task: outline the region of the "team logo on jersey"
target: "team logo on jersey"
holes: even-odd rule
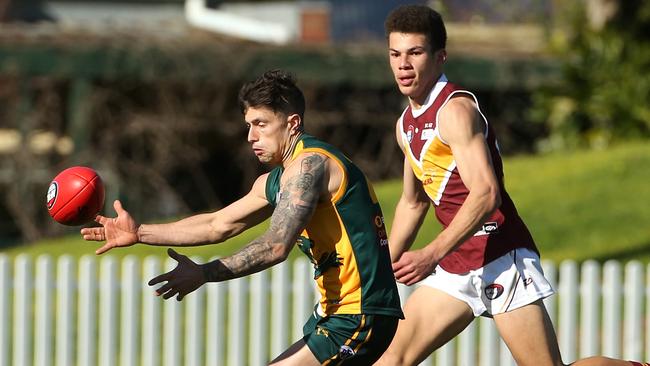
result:
[[[487,286],[484,290],[485,295],[488,299],[493,300],[497,298],[503,294],[504,290],[503,286],[499,284],[492,284]]]
[[[56,199],[58,195],[58,183],[54,181],[50,184],[50,185],[48,189],[47,196],[47,206],[48,210],[52,208],[54,205],[56,201]]]
[[[409,125],[406,135],[408,142],[410,143],[412,142],[415,131],[415,129],[413,125]]]
[[[355,355],[355,351],[350,347],[346,345],[342,345],[339,350],[339,358],[343,360],[354,356]]]

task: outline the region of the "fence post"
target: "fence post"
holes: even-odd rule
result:
[[[182,303],[173,298],[165,300],[160,295],[156,300],[163,303],[163,366],[176,366],[182,364],[182,347],[181,349],[182,332],[181,321]],[[176,266],[177,262],[173,259],[168,257],[165,262],[164,269],[164,273],[173,270]],[[156,289],[162,286],[162,284],[157,284]]]
[[[289,330],[290,320],[289,315],[291,310],[287,301],[290,295],[290,287],[289,262],[285,261],[273,267],[272,268],[272,285],[273,296],[271,299],[271,308],[272,312],[271,325],[272,330],[271,349],[272,359],[281,354],[289,345],[289,338],[290,334]]]
[[[268,330],[268,282],[268,271],[265,270],[254,274],[251,278],[251,314],[249,327],[250,331],[250,357],[251,359],[250,364],[254,366],[263,366],[268,364],[268,339],[269,335]]]
[[[35,302],[36,306],[35,310],[36,320],[35,349],[34,359],[36,365],[43,366],[50,366],[53,360],[52,345],[53,340],[52,335],[54,318],[51,310],[53,306],[53,295],[54,283],[52,258],[48,255],[42,255],[37,258],[36,269],[36,289],[35,294],[36,300]]]
[[[457,342],[455,338],[453,338],[439,349],[438,351],[434,352],[436,362],[434,363],[438,366],[451,366],[456,365],[456,344]],[[433,359],[433,357],[429,357],[428,359]]]
[[[97,337],[95,333],[97,324],[96,310],[97,280],[97,274],[96,262],[94,256],[88,255],[84,255],[80,260],[79,267],[79,294],[78,299],[79,303],[78,308],[79,315],[78,322],[78,337],[77,339],[78,365],[82,366],[87,365],[96,365],[97,361],[96,357]]]
[[[302,328],[307,319],[310,317],[313,310],[312,295],[311,289],[313,278],[309,261],[305,258],[300,257],[295,260],[293,267],[293,317],[292,322],[293,326],[292,336],[293,342],[303,337]]]
[[[604,264],[603,275],[603,314],[604,318],[603,325],[603,355],[607,357],[620,358],[620,352],[621,332],[620,328],[621,294],[621,283],[622,285],[621,266],[617,261],[608,261]]]
[[[459,335],[459,341],[458,345],[459,353],[459,365],[475,365],[477,361],[477,351],[476,340],[477,324],[476,320],[471,322],[467,328]]]
[[[162,339],[161,334],[161,308],[162,304],[160,299],[154,295],[154,291],[152,287],[145,285],[141,288],[143,309],[142,324],[142,336],[141,357],[143,366],[160,366],[161,356],[160,352]],[[161,263],[159,257],[151,255],[145,258],[143,264],[143,281],[147,281],[161,273]]]
[[[599,264],[595,261],[589,260],[583,263],[582,268],[580,291],[581,295],[581,320],[580,353],[581,359],[599,354],[599,325],[600,313],[599,309],[600,295],[600,275]]]
[[[28,366],[32,365],[32,354],[31,350],[32,332],[31,320],[32,300],[33,283],[32,278],[32,260],[28,255],[20,254],[15,259],[14,303],[14,332],[13,339],[14,343],[13,358],[13,365]]]
[[[479,325],[480,341],[479,345],[480,349],[480,354],[479,358],[482,366],[499,366],[499,337],[493,320],[483,317],[479,317]]]
[[[112,366],[116,364],[117,360],[116,356],[117,352],[117,327],[118,323],[117,312],[118,301],[117,282],[118,275],[117,268],[117,264],[115,258],[111,256],[104,256],[100,262],[100,283],[99,306],[100,325],[99,340],[99,366]]]
[[[642,321],[643,311],[643,269],[641,263],[637,261],[629,261],[625,267],[625,284],[624,288],[625,294],[624,327],[624,358],[630,360],[641,360],[643,356],[643,336],[642,331],[643,325]]]
[[[205,309],[204,305],[205,297],[205,286],[202,286],[182,299],[185,303],[185,347],[184,351],[185,355],[185,360],[184,365],[189,366],[198,366],[203,364],[203,342],[204,322],[203,316]],[[197,263],[202,263],[203,259],[193,256],[192,260]]]
[[[137,257],[132,255],[128,255],[122,259],[121,317],[120,348],[121,366],[137,366],[139,346],[138,338],[140,326],[140,310],[141,280],[139,274],[140,263]]]
[[[220,365],[225,364],[225,341],[227,338],[225,332],[226,327],[225,320],[225,310],[226,312],[225,299],[226,289],[227,283],[222,282],[218,283],[210,283],[206,285],[207,295],[207,311],[206,322],[207,326],[206,347],[206,365]],[[217,258],[211,258],[211,262]]]
[[[555,294],[544,299],[543,301],[548,313],[551,320],[555,327],[557,328],[557,300],[558,296],[557,294],[558,289],[557,274],[557,269],[554,263],[550,261],[544,260],[542,263],[544,274],[546,278],[556,292]]]
[[[560,266],[559,283],[559,340],[561,353],[565,363],[570,363],[576,361],[577,351],[577,334],[576,327],[577,309],[578,287],[578,271],[576,262],[571,260],[567,260],[562,262]]]
[[[74,334],[75,310],[74,300],[75,294],[74,287],[74,259],[69,255],[64,255],[58,258],[57,265],[57,280],[56,333],[55,358],[57,366],[67,366],[73,364],[74,356]]]
[[[243,366],[247,364],[246,355],[246,326],[247,322],[245,310],[247,306],[247,296],[248,289],[246,276],[228,281],[229,288],[228,331],[228,360],[227,365],[238,366]]]

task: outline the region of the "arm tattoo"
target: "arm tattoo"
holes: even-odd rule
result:
[[[288,249],[294,245],[301,231],[305,228],[313,213],[318,203],[325,179],[325,160],[321,155],[313,154],[303,158],[299,173],[288,178],[281,188],[280,198],[271,217],[270,226],[265,233],[231,256],[205,264],[203,268],[205,277],[208,282],[223,281],[248,275],[262,270],[282,261],[286,257],[283,253],[288,253]]]

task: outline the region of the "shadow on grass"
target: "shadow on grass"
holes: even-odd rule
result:
[[[644,259],[650,257],[650,242],[648,242],[634,247],[625,249],[615,253],[607,254],[603,254],[598,256],[587,258],[597,261],[603,263],[609,260],[616,260],[621,262],[625,262],[641,258]]]

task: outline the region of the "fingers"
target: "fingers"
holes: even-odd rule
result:
[[[181,255],[171,248],[168,248],[167,253],[170,257],[178,261],[181,259],[182,255]]]
[[[103,226],[104,224],[105,226],[106,221],[110,219],[98,214],[95,218],[94,221],[98,223]]]
[[[80,232],[84,240],[93,241],[104,241],[105,239],[105,232],[103,227],[94,227],[92,228],[81,228]]]
[[[115,200],[113,204],[114,209],[118,216],[122,215],[122,214],[126,213],[126,212],[123,207],[120,200]]]
[[[110,244],[107,243],[95,251],[96,255],[100,255],[106,252],[114,247],[114,245]]]
[[[148,286],[152,286],[164,281],[168,281],[170,278],[170,276],[171,272],[166,272],[168,273],[165,273],[155,277],[148,282]]]
[[[167,252],[170,257],[178,262],[185,262],[190,259],[186,256],[178,253],[174,250],[172,248],[168,248]]]

